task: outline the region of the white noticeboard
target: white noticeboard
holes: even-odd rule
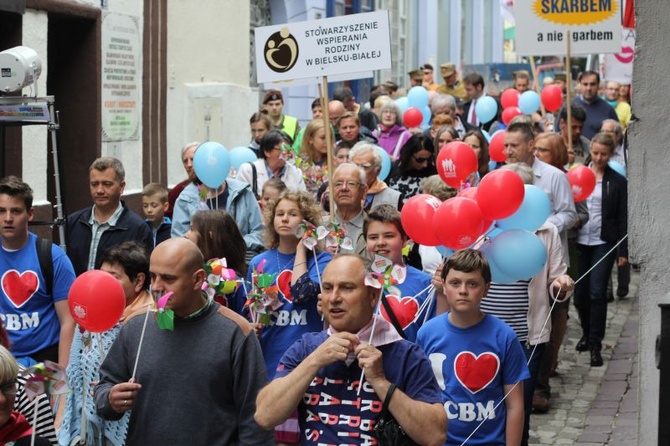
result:
[[[515,0],[514,11],[516,22],[516,50],[518,55],[554,55],[565,54],[567,50],[566,32],[571,31],[570,54],[616,53],[620,51],[621,45],[621,0]]]
[[[263,27],[255,29],[257,81],[263,83],[328,76],[391,68],[391,54],[388,11],[381,10],[374,12],[348,15],[325,19]]]

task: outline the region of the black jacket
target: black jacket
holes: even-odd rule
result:
[[[143,244],[149,254],[153,249],[153,237],[150,229],[143,219],[126,207],[122,201],[124,208],[115,226],[108,229],[102,234],[96,253],[95,269],[99,269],[101,254],[108,248],[126,241],[134,240]],[[77,276],[87,271],[90,246],[92,239],[92,230],[89,221],[91,217],[92,206],[74,213],[68,216],[66,228],[66,252],[72,263]]]
[[[627,180],[614,170],[607,166],[603,175],[602,190],[602,211],[601,240],[615,244],[627,234]],[[627,240],[625,240],[618,246],[618,257],[628,257],[628,249]]]

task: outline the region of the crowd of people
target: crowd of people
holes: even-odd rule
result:
[[[462,77],[452,62],[438,67],[444,83],[436,84],[431,63],[409,73],[409,87],[427,89],[431,115],[428,126],[407,128],[398,99],[404,90],[391,82],[374,86],[367,104],[358,104],[348,86],[336,87],[332,100],[317,99],[311,104],[312,120],[304,125],[284,112],[284,95],[276,89],[265,93],[259,111],[250,116],[250,148],[259,159],[242,164],[216,188],[201,183],[193,161],[199,142],[186,143],[180,154],[187,178],[172,188],[152,182],[141,191],[143,219],[124,203],[125,170],[118,158],[102,157],[90,164],[88,183],[93,205],[68,215],[65,232],[67,252],[28,231],[33,216],[32,189],[17,176],[0,179],[0,269],[3,273],[0,339],[0,392],[6,402],[0,413],[0,441],[24,442],[33,425],[42,444],[252,444],[374,444],[389,428],[419,444],[528,444],[529,414],[550,410],[551,378],[556,372],[572,293],[583,335],[575,349],[589,353],[589,366],[600,368],[613,265],[619,273],[617,297],[626,298],[630,273],[627,249],[627,181],[609,162],[627,165],[626,131],[631,109],[616,82],[601,82],[598,72],[581,72],[572,106],[570,129],[565,105],[555,116],[523,115],[504,125],[500,112],[490,122],[479,121],[476,102],[488,94],[482,74],[471,72]],[[534,232],[548,251],[545,265],[537,275],[511,283],[494,282],[488,260],[475,246],[451,254],[410,240],[402,224],[403,204],[422,192],[443,202],[459,193],[438,177],[437,153],[453,140],[470,145],[477,158],[477,168],[462,185],[473,188],[494,169],[509,169],[548,194],[550,217]],[[93,268],[108,272],[122,285],[126,306],[118,325],[99,334],[77,327],[67,305],[68,292],[76,277]],[[54,403],[55,421],[45,397],[29,405],[20,397],[22,368],[48,360],[66,367],[71,392]],[[588,166],[597,180],[588,199],[575,203],[566,172],[578,165]],[[165,331],[148,316],[159,297],[174,314],[173,326]],[[492,130],[503,130],[505,162],[491,162],[488,147]],[[512,87],[523,93],[534,81],[527,71],[518,71]],[[214,260],[227,271],[226,279],[212,269]],[[219,280],[231,280],[231,288],[218,288]],[[326,106],[331,122],[322,118]]]

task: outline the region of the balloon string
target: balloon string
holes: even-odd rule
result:
[[[377,321],[377,317],[380,313],[381,300],[383,297],[384,288],[382,287],[380,291],[378,302],[376,306],[375,312],[373,316],[373,323],[371,329],[369,340],[368,339],[368,344],[371,344],[372,342]],[[361,368],[361,373],[359,381],[359,386],[357,390],[357,396],[360,396],[361,388],[362,390],[364,379],[364,368]]]
[[[30,444],[31,446],[35,446],[36,434],[36,427],[38,416],[38,401],[36,397],[33,402],[34,406],[33,418],[32,423],[32,427],[31,440]],[[83,405],[85,405],[85,401],[84,400]]]
[[[140,354],[146,329],[148,318],[150,311],[151,304],[148,304],[146,314],[145,312],[145,317],[141,334],[139,342],[138,349],[132,374],[131,378],[134,382],[139,361]]]
[[[553,301],[549,312],[539,333],[528,360],[527,365],[531,362],[537,348],[539,339],[546,330],[546,328],[551,317],[551,314],[557,302],[559,302],[555,297],[552,286],[550,289],[550,296]],[[590,272],[620,245],[623,241],[627,239],[628,234],[626,234],[604,255],[585,273],[575,281],[575,285],[585,278]],[[495,411],[500,404],[502,404],[511,392],[521,381],[519,381],[507,392],[499,403],[495,405],[491,413],[495,413]],[[488,418],[484,418],[468,437],[465,440],[461,445],[462,446],[466,444],[468,440],[472,437]],[[563,289],[559,287],[558,296]]]

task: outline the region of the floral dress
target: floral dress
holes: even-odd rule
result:
[[[316,162],[310,161],[302,155],[296,159],[296,165],[302,172],[304,182],[308,191],[316,196],[318,191],[322,184],[328,180],[328,170],[326,161]]]

